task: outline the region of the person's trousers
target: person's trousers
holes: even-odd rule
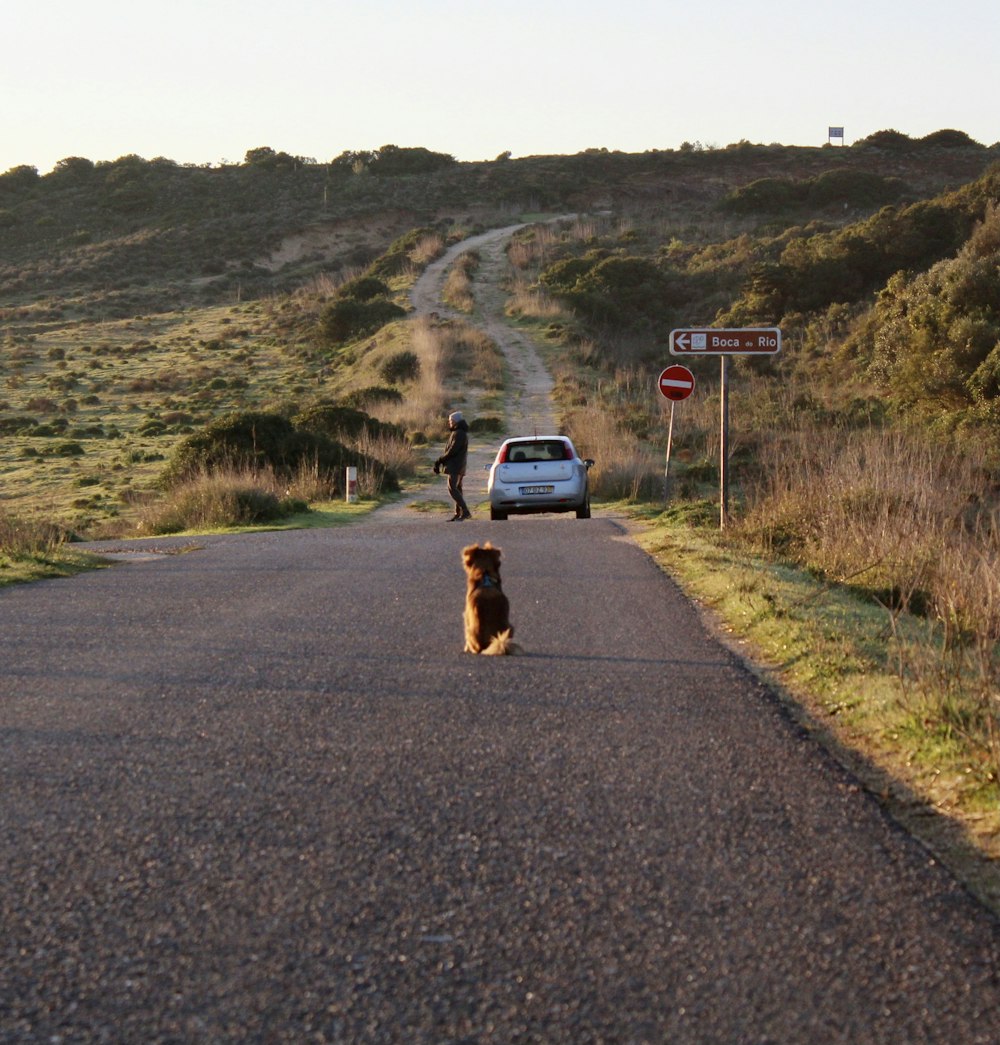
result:
[[[448,491],[456,506],[456,514],[465,516],[471,514],[464,499],[462,488],[464,477],[464,473],[452,474],[448,473]]]

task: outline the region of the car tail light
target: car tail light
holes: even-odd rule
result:
[[[575,455],[573,448],[569,443],[565,444],[564,458],[567,460],[573,460]]]
[[[497,463],[505,463],[507,460],[508,446],[504,445],[501,449],[498,455],[497,459]]]

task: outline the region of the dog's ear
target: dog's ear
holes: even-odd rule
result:
[[[492,548],[491,546],[486,549],[489,557],[493,561],[494,569],[498,570],[501,560],[501,550],[497,548]]]
[[[474,560],[476,553],[480,550],[478,545],[474,544],[465,547],[462,551],[462,558],[463,562],[466,567],[470,566]]]

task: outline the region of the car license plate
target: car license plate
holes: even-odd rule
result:
[[[534,486],[524,486],[520,487],[520,492],[522,495],[543,494],[552,494],[554,490],[554,485],[536,485]]]

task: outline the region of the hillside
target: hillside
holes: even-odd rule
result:
[[[426,242],[453,243],[477,231],[542,214],[577,213],[582,219],[560,235],[526,233],[519,242],[515,282],[551,297],[566,312],[556,321],[521,316],[550,347],[576,363],[573,379],[558,382],[565,408],[599,388],[613,388],[611,407],[630,433],[659,438],[657,404],[616,391],[620,375],[631,386],[662,359],[671,325],[781,323],[787,348],[770,370],[824,411],[866,400],[860,413],[869,417],[890,405],[951,418],[950,426],[990,421],[999,370],[992,359],[991,236],[978,233],[976,272],[922,276],[958,255],[997,197],[999,146],[985,148],[952,131],[917,141],[886,131],[848,149],[750,145],[625,154],[602,151],[465,164],[420,148],[346,154],[327,164],[305,162],[269,148],[252,149],[242,164],[209,169],[129,156],[108,162],[69,157],[46,176],[22,166],[0,175],[0,462],[8,507],[60,519],[85,533],[146,500],[176,443],[232,409],[276,409],[287,417],[362,381],[360,362],[377,345],[363,373],[373,375],[407,350],[407,333],[392,325]],[[975,350],[965,352],[958,389],[952,381],[945,402],[916,384],[905,358],[887,356],[878,333],[886,324],[897,330],[913,296],[933,292],[943,281],[970,289]],[[943,323],[961,340],[966,306],[954,291]],[[963,351],[922,338],[927,351]]]
[[[414,152],[415,173],[402,161],[383,173],[369,162],[309,164],[268,149],[252,149],[245,164],[215,168],[179,166],[168,160],[127,156],[105,163],[70,157],[42,177],[31,167],[14,168],[0,177],[0,321],[46,320],[51,312],[121,317],[136,309],[218,302],[289,290],[312,274],[366,264],[394,238],[415,225],[489,225],[505,214],[609,210],[641,223],[704,224],[727,195],[760,179],[806,180],[837,172],[888,182],[888,197],[851,199],[850,192],[817,197],[796,214],[800,220],[820,219],[840,224],[870,211],[873,204],[928,198],[977,178],[1000,153],[971,144],[954,147],[916,144],[904,150],[873,145],[837,149],[742,145],[720,150],[689,150],[625,154],[596,151],[565,157],[500,158],[490,163],[451,163],[421,172],[424,150],[394,150],[405,157]],[[288,237],[321,229],[338,242],[279,265],[280,249]],[[699,232],[703,240],[753,219],[746,207],[724,227],[715,222]]]

